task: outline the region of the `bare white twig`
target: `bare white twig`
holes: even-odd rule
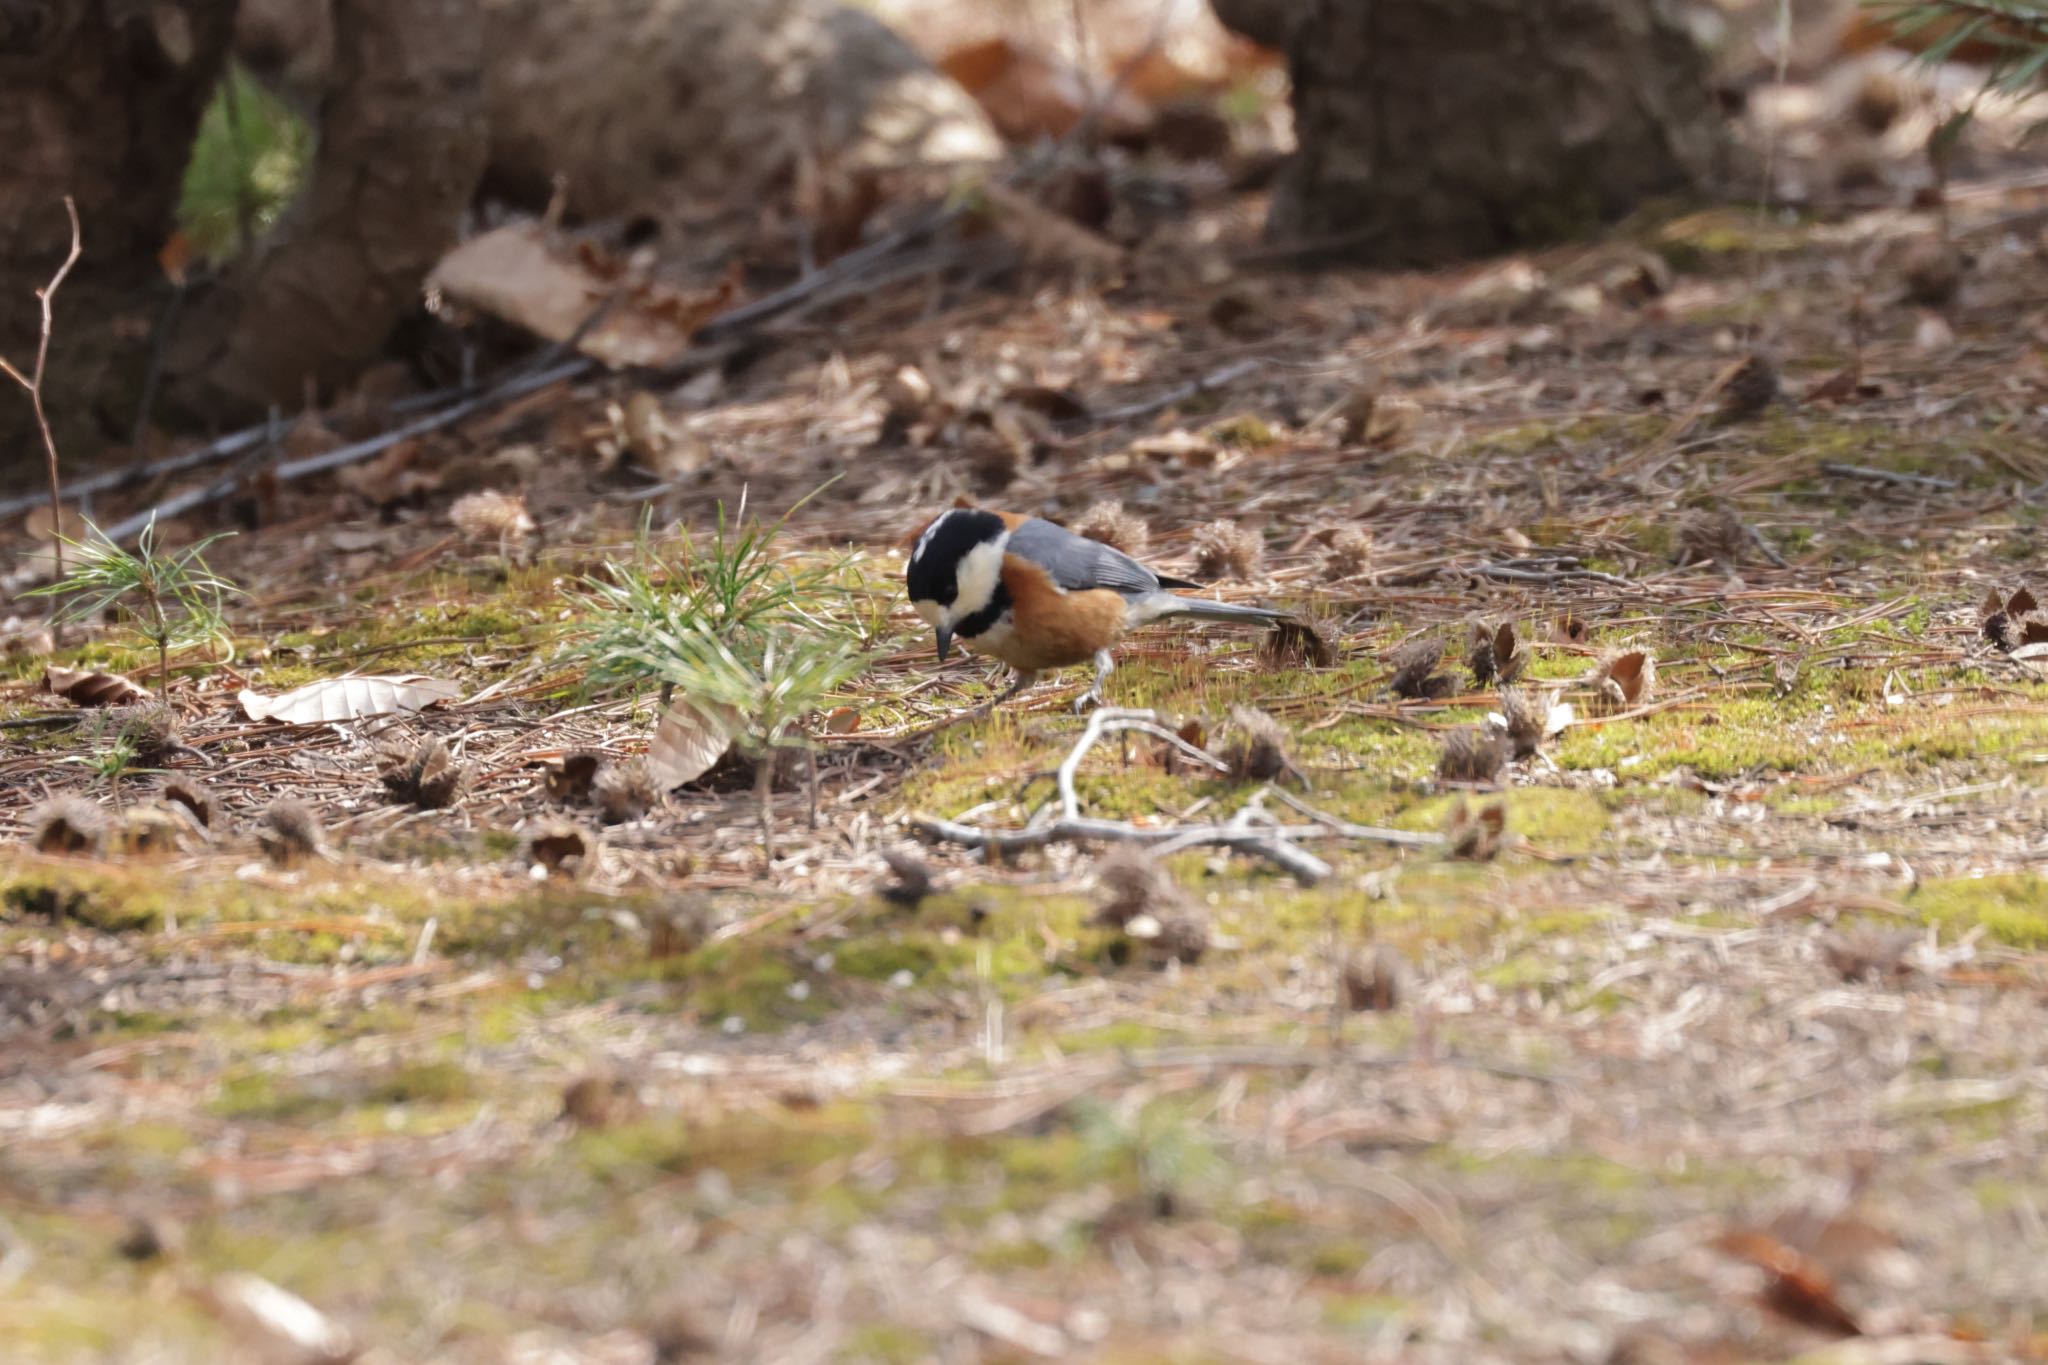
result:
[[[1085,729],[1055,774],[1060,801],[1058,817],[1036,819],[1019,830],[986,830],[957,821],[919,815],[912,817],[912,826],[927,836],[966,847],[1006,852],[1064,842],[1094,841],[1180,848],[1203,846],[1234,848],[1266,858],[1307,885],[1321,881],[1333,872],[1328,863],[1298,845],[1296,840],[1334,837],[1415,846],[1438,844],[1439,836],[1352,825],[1312,811],[1321,824],[1285,827],[1269,820],[1255,824],[1244,811],[1227,823],[1149,827],[1082,815],[1075,782],[1079,766],[1095,745],[1107,734],[1134,731],[1158,737],[1190,757],[1223,772],[1229,769],[1220,759],[1182,739],[1152,711],[1103,709],[1093,712]]]
[[[53,329],[53,297],[80,257],[82,248],[80,223],[74,199],[67,195],[63,200],[70,223],[71,237],[69,252],[47,285],[37,291],[41,314],[40,337],[32,374],[27,375],[1,355],[0,369],[28,392],[44,444],[49,484],[53,560],[56,579],[63,577],[61,499],[58,453],[44,404],[42,390]]]

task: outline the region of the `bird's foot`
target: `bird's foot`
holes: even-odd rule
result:
[[[1095,656],[1096,673],[1091,686],[1074,701],[1073,710],[1076,715],[1082,714],[1092,707],[1105,705],[1104,686],[1114,666],[1113,657],[1108,650],[1101,650]]]

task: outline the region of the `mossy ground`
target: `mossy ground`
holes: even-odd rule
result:
[[[1657,239],[1689,284],[1664,313],[1556,319],[1549,347],[1467,356],[1467,334],[1386,363],[1422,425],[1392,450],[1350,448],[1304,415],[1340,405],[1357,323],[1405,299],[1379,278],[1273,288],[1302,327],[1270,342],[1289,384],[1196,403],[1176,417],[1222,451],[1214,468],[1111,462],[1135,431],[1088,433],[1017,476],[1004,501],[1066,515],[1110,495],[1147,510],[1162,568],[1187,572],[1186,531],[1236,507],[1261,525],[1259,580],[1224,590],[1296,605],[1330,626],[1341,656],[1328,668],[1270,664],[1242,634],[1156,630],[1122,650],[1111,700],[1216,728],[1236,704],[1264,708],[1289,730],[1297,799],[1340,821],[1439,832],[1461,804],[1504,803],[1507,842],[1483,863],[1367,840],[1317,840],[1333,875],[1305,888],[1251,857],[1184,849],[1167,866],[1216,939],[1199,962],[1161,966],[1095,915],[1097,849],[1046,848],[1003,862],[926,847],[940,887],[914,907],[875,894],[911,814],[1023,824],[1080,731],[1063,675],[993,717],[929,729],[986,695],[980,664],[936,666],[908,611],[887,628],[895,653],[840,698],[859,724],[823,746],[815,829],[800,777],[777,795],[783,857],[763,867],[745,771],[724,770],[600,836],[590,864],[550,877],[526,851],[543,821],[596,816],[545,796],[542,765],[575,747],[631,754],[645,741],[648,700],[588,694],[566,645],[582,624],[568,586],[631,540],[633,518],[598,476],[527,490],[551,537],[533,564],[506,566],[417,507],[363,509],[351,536],[390,535],[390,554],[354,578],[286,558],[300,524],[223,542],[216,563],[263,591],[236,607],[237,660],[180,659],[174,691],[224,807],[214,838],[154,861],[47,857],[10,844],[0,871],[0,1220],[33,1259],[1,1304],[8,1361],[214,1361],[247,1344],[208,1297],[226,1272],[252,1272],[306,1297],[389,1360],[754,1358],[932,1361],[1023,1351],[1081,1359],[1596,1360],[1644,1321],[1675,1322],[1731,1359],[1788,1359],[1815,1339],[1757,1308],[1758,1281],[1712,1248],[1722,1232],[1759,1229],[1819,1259],[1874,1336],[1937,1324],[2023,1342],[2038,1333],[2047,897],[2039,866],[2048,683],[1980,639],[1976,603],[2033,562],[2038,517],[2010,486],[2048,454],[1996,385],[1928,369],[1900,316],[1860,354],[1902,396],[1789,406],[1660,446],[1728,356],[1719,337],[1758,307],[1740,288],[1761,259],[1808,302],[1784,369],[1817,379],[1842,357],[1827,251],[1798,226],[1716,214]],[[856,460],[864,479],[807,504],[791,539],[869,551],[863,572],[892,599],[904,506],[950,502],[967,467],[942,450],[816,449],[816,432],[874,430],[869,398],[898,361],[878,347],[846,388],[830,355],[751,375],[752,415],[714,436],[734,453],[669,511],[702,527],[716,499],[786,505]],[[451,741],[474,778],[452,810],[394,808],[360,728],[251,725],[233,702],[352,671],[432,673],[493,696],[405,723]],[[1499,705],[1460,665],[1471,619],[1513,620],[1532,655],[1522,686],[1571,704],[1576,722],[1489,791],[1448,791],[1434,777],[1443,735]],[[1151,825],[1232,818],[1254,801],[1290,824],[1313,818],[1135,739],[1100,745],[1076,785],[1087,813]],[[4,731],[10,838],[45,788],[130,805],[156,778],[91,776],[88,727]],[[1090,309],[1061,303],[969,329],[971,354],[1095,353]],[[303,795],[331,821],[332,858],[270,868],[248,828],[275,794]],[[1449,695],[1405,703],[1387,693],[1387,651],[1422,631],[1446,636]],[[1406,965],[1395,1009],[1337,1011],[1341,965],[1384,947]],[[1838,938],[1905,926],[1919,935],[1898,971],[1845,980]],[[1617,713],[1589,675],[1616,649],[1654,652],[1658,689]],[[1699,517],[1724,506],[1761,538],[1720,565],[1691,557]],[[141,672],[151,660],[115,627],[66,646],[59,662]],[[19,659],[0,682],[0,721],[32,722],[54,709]],[[1374,535],[1365,571],[1338,579],[1315,536],[1338,525]],[[1647,412],[1620,356],[1645,332],[1668,399]],[[1824,461],[1951,480],[1939,497],[1824,472]],[[119,1250],[138,1217],[172,1233],[169,1255],[133,1263]],[[1558,565],[1554,580],[1489,580],[1482,564]],[[1990,347],[2005,324],[1963,313],[1957,329]]]

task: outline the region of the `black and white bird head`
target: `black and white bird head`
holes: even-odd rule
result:
[[[938,660],[946,661],[956,631],[971,640],[997,618],[1005,605],[1001,572],[1010,530],[1001,516],[981,509],[958,508],[945,512],[922,533],[910,555],[906,575],[907,592],[916,611],[935,630]]]

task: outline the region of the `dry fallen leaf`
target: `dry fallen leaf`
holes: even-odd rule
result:
[[[1862,1335],[1861,1326],[1839,1301],[1831,1276],[1809,1257],[1768,1234],[1755,1231],[1735,1231],[1718,1236],[1713,1245],[1722,1252],[1760,1268],[1769,1276],[1762,1299],[1772,1310],[1803,1325],[1847,1336]]]
[[[154,694],[122,675],[99,671],[77,670],[50,665],[45,667],[44,684],[46,690],[81,707],[120,706],[153,699]]]
[[[738,276],[730,276],[695,294],[622,278],[620,272],[591,253],[562,251],[542,224],[528,221],[481,232],[442,258],[428,278],[428,287],[462,305],[507,321],[552,343],[575,339],[575,348],[610,366],[665,366],[686,353],[697,329],[733,305],[739,296]]]
[[[318,681],[275,697],[266,697],[246,688],[237,697],[245,714],[253,721],[276,720],[291,724],[328,724],[394,713],[417,711],[434,704],[459,699],[462,690],[458,684],[417,674],[352,676]]]
[[[1193,432],[1182,429],[1142,437],[1132,442],[1128,448],[1129,455],[1160,461],[1173,461],[1193,467],[1209,467],[1216,463],[1221,452],[1217,443]]]
[[[1025,143],[1065,137],[1091,109],[1105,136],[1116,141],[1142,132],[1149,123],[1149,111],[1122,85],[1092,98],[1087,82],[1078,71],[1043,53],[1000,36],[954,48],[938,60],[940,70],[974,97],[997,130],[1008,140]]]
[[[740,718],[731,708],[712,703],[694,702],[678,697],[671,702],[657,721],[646,759],[648,771],[655,783],[663,792],[695,780],[711,769],[727,752]]]
[[[550,342],[563,343],[575,337],[578,350],[607,365],[660,367],[673,363],[690,349],[692,334],[738,300],[738,280],[732,275],[701,293],[687,293],[652,284],[624,281],[588,253],[566,252],[555,246],[543,224],[529,221],[509,224],[478,235],[456,247],[435,266],[427,285],[452,301],[503,320]]]

